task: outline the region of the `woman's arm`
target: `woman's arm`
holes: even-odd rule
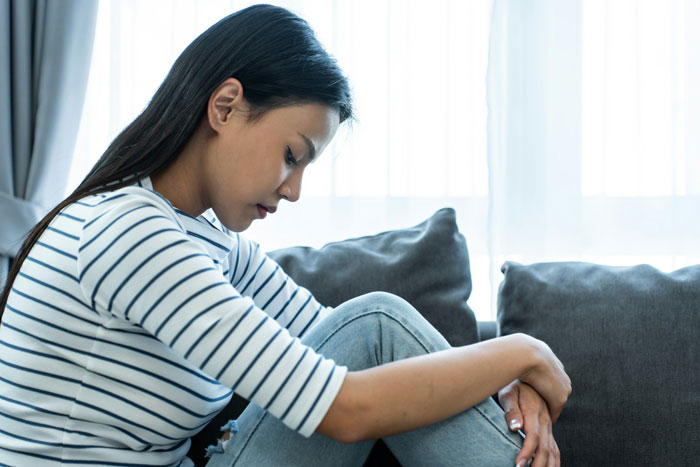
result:
[[[295,283],[271,257],[264,253],[257,243],[240,234],[233,232],[235,243],[230,259],[231,264],[229,281],[241,294],[252,298],[256,305],[277,321],[281,326],[286,327],[292,336],[302,337],[307,333],[330,312],[333,308],[323,306],[318,302],[309,290]]]
[[[552,419],[556,420],[571,391],[570,381],[561,364],[546,344],[522,333],[509,336],[393,362],[369,369],[348,373],[339,393],[316,431],[337,440],[349,443],[367,439],[375,439],[408,431],[440,421],[469,408],[490,396],[518,377],[534,387],[548,403]]]

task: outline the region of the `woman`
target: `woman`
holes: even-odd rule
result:
[[[350,301],[333,310],[321,306],[308,291],[295,285],[255,244],[238,235],[254,220],[275,212],[279,201],[298,201],[304,170],[322,153],[341,123],[353,116],[347,81],[304,21],[281,8],[259,5],[228,16],[202,34],[184,51],[144,112],[117,137],[76,191],[53,210],[32,231],[15,261],[2,297],[0,404],[0,464],[17,465],[67,464],[186,465],[189,442],[229,400],[233,390],[252,402],[211,457],[210,465],[361,465],[376,438],[383,438],[403,465],[523,465],[534,454],[534,466],[560,465],[551,429],[570,392],[570,381],[547,345],[521,334],[454,349],[411,306],[397,297],[376,292]],[[487,396],[501,390],[501,401],[513,423],[508,431],[502,410]],[[515,432],[521,425],[527,436],[524,444]]]

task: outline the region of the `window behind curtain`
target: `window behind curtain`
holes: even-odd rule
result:
[[[606,229],[635,229],[635,217],[642,211],[674,223],[654,233],[639,231],[639,239],[626,249],[611,241],[605,229],[598,229],[583,249],[560,238],[553,254],[525,242],[510,250],[495,249],[489,243],[495,234],[488,220],[504,216],[517,199],[489,206],[486,83],[492,13],[491,0],[292,0],[271,2],[291,9],[308,20],[327,49],[336,57],[353,85],[358,122],[341,130],[323,156],[306,171],[300,203],[282,203],[279,212],[245,231],[267,251],[293,245],[321,246],[328,242],[417,224],[445,205],[454,207],[469,248],[474,289],[469,302],[479,319],[494,319],[502,261],[583,260],[612,264],[647,262],[666,270],[700,261],[700,250],[673,236],[674,228],[688,225],[678,219],[700,195],[698,84],[687,81],[698,76],[698,45],[692,41],[700,13],[697,2],[680,0],[618,1],[591,0],[563,2],[556,5],[582,5],[573,13],[580,23],[582,48],[573,59],[581,64],[580,109],[580,159],[574,176],[576,184],[569,186],[550,174],[550,192],[575,188],[581,224],[609,223]],[[74,188],[117,133],[143,109],[179,53],[203,30],[226,15],[257,2],[220,0],[101,0],[91,75],[70,184]],[[556,14],[546,9],[550,2],[534,2],[539,9],[532,17]],[[570,54],[553,40],[547,45],[549,54]],[[517,239],[521,227],[515,226],[507,233]],[[541,170],[559,170],[545,165]],[[518,167],[514,158],[508,166]]]

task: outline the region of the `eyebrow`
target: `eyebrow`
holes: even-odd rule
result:
[[[297,133],[304,139],[304,140],[309,147],[309,162],[313,161],[316,155],[316,149],[312,141],[306,136],[300,132]]]

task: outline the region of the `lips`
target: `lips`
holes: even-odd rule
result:
[[[264,219],[268,213],[272,214],[273,213],[278,209],[274,206],[269,206],[261,204],[257,204],[257,209],[261,219]]]

